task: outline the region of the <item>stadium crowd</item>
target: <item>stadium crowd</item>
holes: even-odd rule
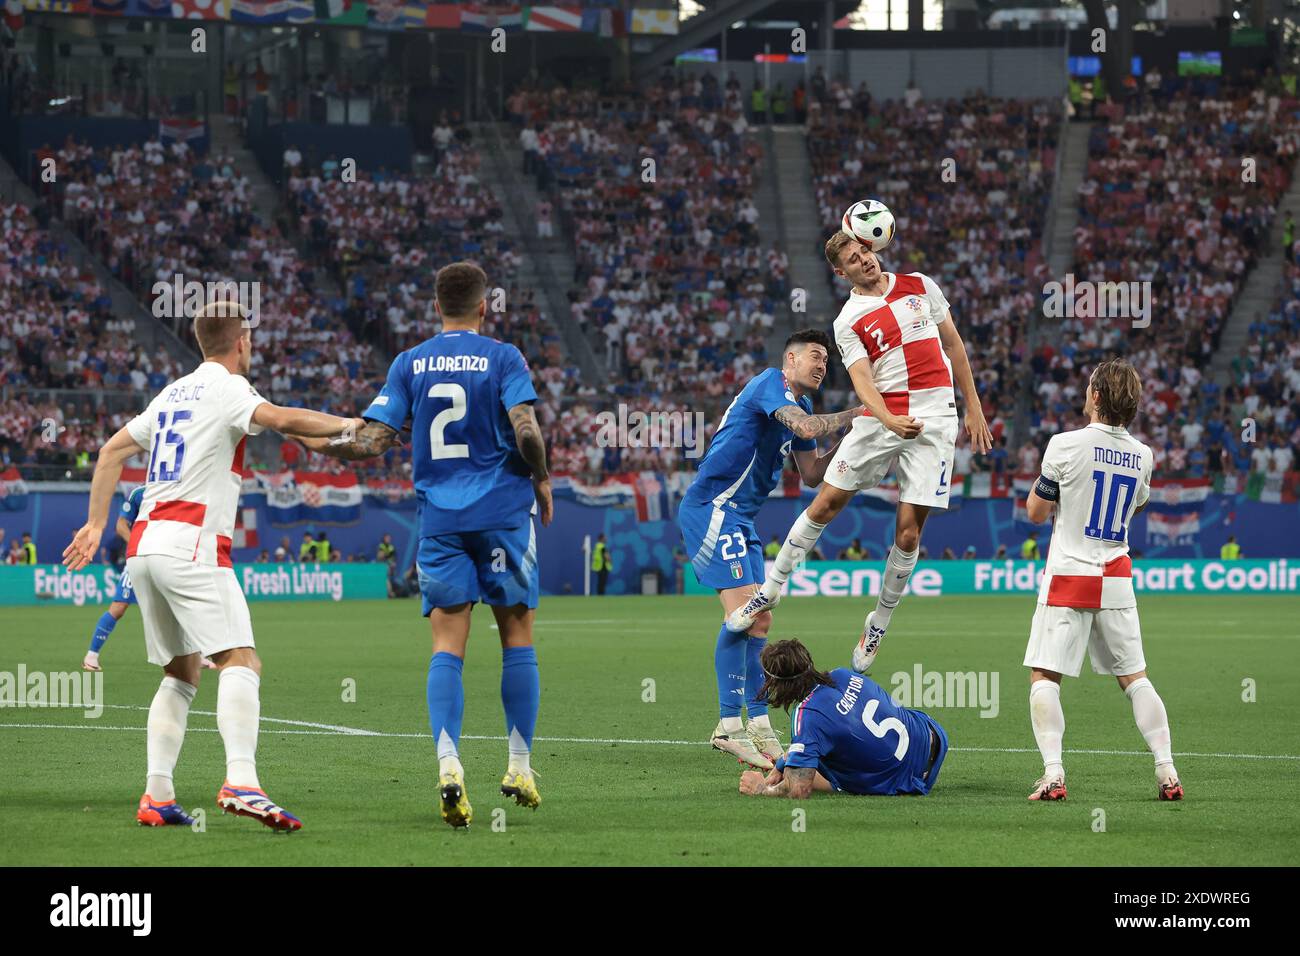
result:
[[[612,379],[611,393],[631,412],[704,411],[711,423],[742,383],[768,362],[766,339],[774,324],[777,302],[788,293],[788,256],[780,249],[763,247],[759,237],[756,195],[764,154],[735,89],[721,90],[713,77],[666,78],[642,90],[521,88],[508,99],[506,113],[519,127],[526,168],[555,206],[566,233],[573,237],[576,272],[570,296],[572,319],[589,338]],[[674,470],[683,467],[679,449],[603,448],[591,440],[601,426],[592,413],[561,420],[556,431],[556,455],[588,477],[641,469]]]
[[[533,367],[555,472],[594,482],[617,472],[692,468],[680,448],[620,447],[599,439],[612,408],[668,419],[704,412],[707,432],[741,383],[768,363],[765,340],[788,287],[786,254],[759,243],[756,194],[763,153],[735,92],[708,78],[684,77],[640,90],[520,89],[506,110],[518,124],[526,162],[575,246],[570,318],[589,335],[612,380],[598,401],[567,355],[554,322],[522,281],[520,253],[499,204],[481,182],[479,153],[465,136],[443,136],[434,173],[400,175],[382,170],[342,184],[336,159],[288,178],[290,215],[284,224],[263,222],[252,208],[250,185],[226,155],[200,156],[182,143],[91,149],[72,140],[37,155],[57,159],[61,180],[44,198],[147,306],[153,283],[174,278],[258,280],[262,289],[256,381],[269,398],[356,414],[383,380],[383,355],[412,345],[434,325],[432,267],[453,258],[478,258],[505,293],[501,311],[491,302],[486,332],[517,343]],[[878,194],[897,212],[900,236],[882,256],[886,269],[926,271],[943,287],[974,357],[981,397],[997,443],[986,457],[959,446],[955,471],[1034,472],[1047,437],[1077,423],[1084,374],[1102,356],[1123,351],[1136,363],[1150,390],[1136,431],[1158,451],[1161,475],[1190,477],[1291,472],[1300,446],[1300,267],[1293,249],[1282,296],[1256,323],[1224,389],[1205,374],[1242,280],[1261,255],[1300,142],[1297,102],[1266,88],[1222,86],[1210,97],[1175,84],[1125,106],[1101,105],[1079,203],[1075,280],[1150,281],[1152,324],[1041,317],[1046,270],[1038,251],[1052,186],[1059,113],[1055,103],[989,99],[873,103],[835,81],[814,85],[805,105],[818,214],[829,223],[854,199]],[[182,371],[170,357],[138,348],[130,321],[112,317],[108,296],[24,206],[0,204],[0,382],[1,464],[77,464],[126,418],[82,397],[55,399],[38,391],[53,388],[150,392]],[[1033,382],[1027,440],[1012,449],[1007,424],[1024,394],[1023,364]],[[289,450],[267,466],[343,467]],[[362,470],[374,477],[406,474],[406,452]],[[1041,344],[1031,351],[1026,332],[1037,313]],[[1253,157],[1251,178],[1224,155]],[[1242,439],[1242,419],[1254,421],[1254,441]],[[934,156],[952,158],[950,178]]]
[[[1032,429],[1039,440],[1075,423],[1086,372],[1107,354],[1125,353],[1143,377],[1147,394],[1134,431],[1156,450],[1158,472],[1167,477],[1213,478],[1222,474],[1290,471],[1298,444],[1290,405],[1295,401],[1294,334],[1285,335],[1285,305],[1254,326],[1247,350],[1234,359],[1231,385],[1223,389],[1207,375],[1226,321],[1246,276],[1267,249],[1268,235],[1300,147],[1300,102],[1277,86],[1217,83],[1212,91],[1191,83],[1169,83],[1145,99],[1099,107],[1100,123],[1093,129],[1087,173],[1080,189],[1074,268],[1076,281],[1143,283],[1150,296],[1149,327],[1134,327],[1128,317],[1062,319],[1030,360],[1037,384]],[[1248,417],[1257,423],[1253,434],[1242,427]],[[1279,335],[1255,335],[1266,328]]]

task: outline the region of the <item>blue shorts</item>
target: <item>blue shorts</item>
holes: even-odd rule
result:
[[[425,617],[434,609],[481,601],[489,606],[512,606],[521,604],[531,608],[537,608],[539,593],[539,576],[536,558],[536,540],[534,526],[530,517],[519,528],[448,534],[421,538],[418,547],[417,568]]]
[[[131,582],[128,570],[124,570],[118,575],[116,590],[113,599],[114,603],[121,602],[130,605],[134,605],[138,604]]]
[[[751,518],[709,504],[695,505],[684,500],[678,511],[678,522],[687,555],[691,560],[697,580],[705,587],[720,590],[754,584],[762,584],[766,575],[763,548]]]

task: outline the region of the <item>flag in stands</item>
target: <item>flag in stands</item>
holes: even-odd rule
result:
[[[1200,533],[1202,512],[1211,487],[1209,479],[1172,479],[1153,481],[1149,499],[1147,523],[1147,544],[1153,546],[1174,546],[1195,543]]]
[[[173,19],[206,20],[227,20],[227,0],[174,0],[171,4],[171,14]]]
[[[288,22],[292,0],[230,0],[230,18],[232,22],[241,23],[268,24]]]
[[[575,32],[583,29],[583,12],[580,6],[534,6],[526,9],[526,30],[537,32]]]

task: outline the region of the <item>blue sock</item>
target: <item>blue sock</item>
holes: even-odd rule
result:
[[[745,693],[745,661],[747,636],[743,633],[732,632],[724,624],[720,629],[715,649],[715,670],[718,690],[720,714],[722,718],[739,717]]]
[[[531,749],[539,705],[540,695],[539,669],[534,646],[504,648],[501,683],[501,695],[511,756],[527,754]]]
[[[98,622],[90,644],[90,651],[98,653],[116,626],[117,621],[112,614],[106,611],[102,615]]]
[[[747,715],[751,719],[768,714],[767,702],[757,698],[765,680],[765,676],[760,661],[760,655],[767,643],[767,637],[751,637],[747,638],[745,685],[745,695]]]
[[[440,759],[457,756],[464,708],[464,693],[462,677],[463,659],[447,652],[440,652],[433,655],[429,667],[427,683],[427,695],[430,725]]]

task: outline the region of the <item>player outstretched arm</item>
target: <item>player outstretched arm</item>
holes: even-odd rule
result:
[[[128,460],[146,449],[133,438],[127,428],[123,427],[99,450],[92,479],[87,520],[63,553],[63,563],[72,571],[80,570],[92,562],[97,554],[102,533],[107,521],[113,494],[120,480],[123,467]]]
[[[867,411],[889,429],[905,439],[917,438],[922,429],[922,424],[909,416],[896,415],[889,411],[879,390],[875,384],[870,361],[864,357],[854,362],[847,368],[857,396]]]
[[[965,405],[965,422],[973,454],[987,453],[992,448],[992,437],[985,418],[979,396],[974,383],[973,374],[966,349],[949,310],[946,315],[946,321],[939,323],[938,328],[941,344],[953,369],[955,382],[962,395]]]
[[[743,794],[794,799],[804,799],[815,791],[831,791],[829,783],[819,776],[814,768],[794,768],[788,767],[783,770],[771,770],[766,778],[756,771],[748,771],[742,774],[740,789]]]
[[[553,515],[553,505],[545,444],[533,405],[529,402],[522,402],[509,409],[508,416],[515,433],[517,449],[532,471],[532,479],[540,518],[543,526],[549,526]]]
[[[309,450],[344,460],[356,461],[379,456],[402,444],[400,434],[387,424],[377,421],[364,421],[360,426],[335,438],[322,438],[293,434],[287,435],[302,442]]]
[[[811,415],[795,404],[779,408],[773,416],[801,439],[815,439],[838,432],[850,426],[854,419],[862,415],[865,408],[859,406],[839,413],[818,415]],[[804,486],[817,487],[823,480],[826,468],[839,446],[838,440],[821,456],[814,450],[792,452]]]
[[[255,424],[291,436],[307,438],[329,438],[348,433],[348,429],[359,430],[365,423],[360,419],[347,419],[313,410],[278,406],[265,401],[254,410],[250,420]]]

